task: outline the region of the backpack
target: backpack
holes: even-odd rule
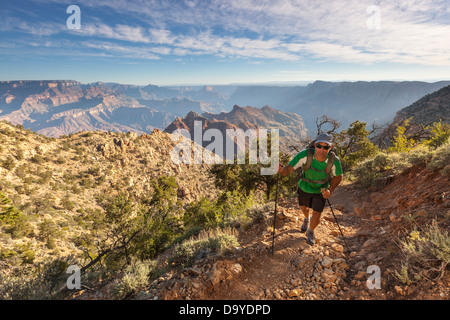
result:
[[[300,175],[300,179],[306,182],[316,184],[321,184],[323,185],[329,182],[334,177],[334,173],[332,171],[332,167],[333,167],[336,155],[333,148],[329,151],[328,156],[327,164],[326,165],[325,170],[318,170],[313,167],[312,166],[314,155],[315,149],[315,145],[316,139],[308,145],[307,150],[307,158],[306,162],[302,167],[302,171]],[[327,178],[320,180],[312,180],[304,178],[304,172],[310,169],[319,172],[324,172],[327,174]]]

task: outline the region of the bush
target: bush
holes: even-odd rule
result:
[[[448,139],[446,143],[445,143],[439,147],[433,152],[432,157],[429,164],[428,164],[427,168],[431,170],[439,170],[444,168],[449,165],[450,165],[450,142]]]
[[[1,165],[6,169],[10,171],[15,167],[15,161],[13,157],[9,156],[8,156],[6,160],[1,161]]]
[[[426,141],[424,142],[428,145],[433,148],[437,148],[446,143],[448,140],[450,136],[450,124],[444,123],[443,125],[441,121],[438,122],[433,124],[431,131],[433,137]]]
[[[405,262],[402,266],[402,271],[395,273],[401,281],[406,283],[410,281],[409,274],[413,275],[416,281],[423,277],[427,278],[431,277],[433,278],[442,277],[446,271],[447,267],[450,263],[450,237],[448,231],[441,229],[434,220],[432,224],[422,231],[415,230],[411,231],[407,238],[401,242],[402,250],[405,256]]]
[[[222,211],[221,215],[223,218],[223,226],[244,226],[251,222],[251,219],[249,215],[249,212],[254,202],[254,197],[252,192],[247,196],[242,194],[237,191],[233,191],[224,193],[220,196],[217,202],[221,211]]]
[[[28,272],[23,271],[18,274],[0,275],[0,299],[5,300],[45,300],[57,298],[58,290],[64,284],[67,279],[66,271],[68,266],[76,263],[72,261],[72,257],[68,257],[63,260],[47,260],[38,264]]]
[[[8,224],[12,222],[17,218],[20,216],[20,211],[15,208],[12,204],[11,206],[12,202],[7,196],[0,192],[0,223],[4,224],[2,223]]]
[[[41,241],[45,241],[50,249],[55,248],[51,246],[55,245],[54,244],[54,237],[58,236],[59,232],[57,225],[52,221],[48,219],[43,219],[45,220],[38,225],[39,234],[39,238]]]
[[[410,122],[411,118],[409,119],[404,121],[404,125],[398,125],[396,129],[397,133],[392,142],[393,146],[388,148],[388,152],[395,152],[399,153],[403,152],[407,152],[409,151],[416,145],[417,141],[413,138],[407,135],[407,132],[410,128]]]
[[[34,155],[34,156],[30,158],[31,162],[35,163],[36,164],[42,164],[44,162],[44,158],[41,155],[38,154]]]
[[[157,264],[155,260],[145,261],[144,262],[138,261],[126,267],[124,274],[121,280],[113,289],[113,294],[116,299],[124,299],[128,297],[133,294],[137,293],[147,285],[149,281],[149,277],[154,270]]]
[[[218,198],[215,202],[211,202],[208,198],[202,198],[197,202],[189,204],[186,209],[184,216],[184,221],[187,226],[198,226],[205,229],[229,226],[244,226],[251,222],[250,210],[255,202],[253,192],[250,192],[248,196],[247,195],[235,190],[236,191],[226,191],[220,194]]]
[[[423,144],[421,144],[412,149],[410,153],[407,154],[407,162],[413,165],[420,165],[418,166],[426,165],[429,163],[432,157],[432,151],[430,151],[429,147]]]
[[[365,159],[375,156],[379,151],[378,149],[369,139],[370,132],[366,130],[366,123],[357,120],[351,124],[347,130],[344,130],[339,133],[334,135],[334,140],[336,152],[341,162],[344,172],[349,170]]]
[[[202,231],[197,237],[193,237],[185,241],[181,245],[177,245],[172,256],[169,259],[169,265],[176,268],[190,266],[197,258],[201,258],[209,254],[224,254],[232,248],[239,246],[239,243],[237,239],[235,229],[229,228],[217,229],[206,231]]]
[[[399,174],[414,163],[421,161],[430,157],[426,152],[419,155],[415,155],[411,157],[412,153],[388,153],[380,152],[373,158],[364,161],[356,166],[352,172],[358,182],[362,187],[367,188],[374,185],[377,180],[383,177],[387,177],[389,175]]]
[[[20,214],[17,218],[12,221],[5,229],[7,229],[5,231],[10,234],[12,238],[20,238],[25,237],[33,233],[33,230],[31,225],[28,220],[29,220],[27,216],[23,214]]]
[[[219,214],[218,210],[215,204],[205,197],[203,197],[197,202],[190,203],[185,210],[184,219],[186,225],[198,226],[202,228],[213,228],[218,226],[222,220],[222,218]]]

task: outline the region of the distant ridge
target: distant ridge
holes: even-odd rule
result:
[[[281,131],[286,131],[286,135],[306,129],[313,134],[316,130],[316,119],[326,115],[341,122],[341,128],[345,129],[356,119],[370,124],[375,121],[379,124],[391,122],[398,111],[428,94],[450,85],[450,81],[442,81],[431,83],[416,81],[374,81],[338,82],[316,81],[306,86],[268,85],[231,85],[171,86],[163,87],[151,84],[144,86],[127,84],[99,82],[84,84],[74,80],[18,80],[16,81],[0,81],[0,120],[6,120],[45,135],[56,137],[87,130],[149,132],[155,129],[163,130],[178,117],[183,118],[190,110],[212,121],[209,114],[213,114],[215,119],[229,122],[236,125],[241,122],[245,125],[263,125],[269,128],[279,125]],[[302,127],[289,129],[292,116],[285,117],[286,113],[299,115],[303,123]],[[238,110],[233,111],[234,106],[249,106],[254,107],[243,114]],[[265,106],[280,112],[271,114]]]
[[[163,131],[171,134],[178,129],[183,129],[188,130],[193,138],[195,121],[201,121],[202,127],[202,134],[209,129],[218,129],[222,134],[224,140],[222,145],[226,145],[227,129],[241,129],[246,132],[249,129],[254,129],[257,133],[259,129],[266,129],[269,133],[271,129],[278,129],[280,137],[280,150],[287,152],[288,142],[292,142],[307,137],[307,131],[301,117],[294,113],[288,113],[266,106],[261,109],[249,106],[245,107],[234,105],[233,109],[229,112],[221,112],[220,114],[204,113],[200,115],[192,111],[187,114],[184,118],[178,117]],[[209,146],[210,141],[203,141],[202,147]]]
[[[427,95],[410,105],[397,112],[394,122],[398,123],[403,120],[413,117],[415,122],[426,125],[431,125],[432,123],[441,121],[444,123],[450,123],[450,85],[437,91]]]

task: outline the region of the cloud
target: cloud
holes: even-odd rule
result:
[[[286,61],[299,61],[310,58],[321,61],[350,62],[368,64],[382,62],[428,65],[450,65],[450,47],[445,40],[450,38],[449,7],[446,0],[399,0],[394,2],[385,0],[370,1],[350,0],[333,1],[301,0],[192,0],[177,1],[157,0],[146,1],[100,0],[77,0],[82,11],[95,8],[98,12],[97,21],[84,24],[79,32],[72,32],[71,35],[91,37],[99,41],[117,41],[115,52],[123,52],[120,47],[128,46],[138,51],[152,59],[156,56],[177,55],[215,55],[221,57],[271,59]],[[17,19],[0,25],[0,31],[11,30],[12,26],[21,32],[43,36],[65,35],[66,31],[50,22],[28,23]],[[368,29],[367,22],[371,17],[366,8],[376,3],[379,9],[380,25],[378,29]],[[113,24],[103,16],[103,12],[112,12],[120,23]],[[37,0],[41,3],[61,3],[56,0]]]
[[[109,26],[105,24],[89,24],[82,27],[80,30],[79,34],[85,36],[90,36],[102,38],[106,38],[126,41],[133,42],[146,43],[150,43],[151,39],[148,34],[142,27],[132,27],[127,25],[123,25]]]

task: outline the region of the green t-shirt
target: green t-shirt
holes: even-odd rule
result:
[[[312,166],[313,167],[324,172],[318,172],[310,169],[303,173],[304,177],[309,180],[321,180],[327,178],[325,171],[327,160],[329,155],[327,155],[327,159],[323,162],[319,162],[314,156]],[[326,183],[325,185],[320,184],[310,183],[299,179],[298,185],[302,191],[309,193],[321,193],[321,188],[328,188],[330,184]],[[307,159],[307,150],[305,149],[296,155],[288,164],[295,169],[297,169],[305,164]],[[340,161],[336,155],[335,160],[332,169],[332,173],[334,173],[334,176],[338,176],[342,174],[342,169]]]

